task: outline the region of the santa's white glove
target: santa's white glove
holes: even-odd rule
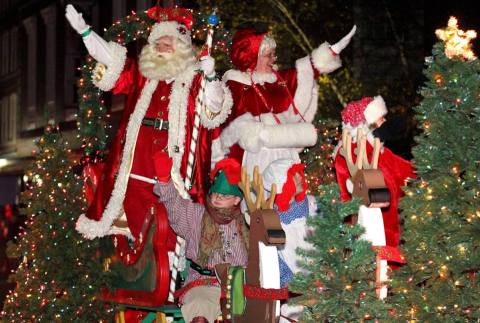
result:
[[[214,113],[217,113],[221,111],[224,98],[224,92],[221,81],[213,81],[211,82],[207,82],[205,86],[205,102],[209,110]]]
[[[215,61],[213,57],[209,56],[205,56],[200,59],[200,68],[207,77],[207,78],[211,78],[215,77]]]
[[[340,54],[343,49],[345,49],[351,40],[356,31],[356,25],[354,25],[351,31],[344,37],[339,41],[330,47],[332,51],[336,54]]]
[[[83,18],[81,13],[77,12],[73,6],[69,4],[66,8],[65,16],[73,28],[83,37],[83,41],[86,47],[89,54],[97,61],[109,67],[112,63],[113,59],[113,56],[107,42],[97,34],[91,30],[89,25],[87,25]]]
[[[85,20],[83,18],[82,13],[77,12],[73,5],[69,4],[66,6],[66,10],[65,15],[70,24],[77,32],[77,33],[82,34],[86,32],[90,27],[90,26],[86,24]]]

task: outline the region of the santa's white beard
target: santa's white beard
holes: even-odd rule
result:
[[[156,80],[164,80],[173,79],[189,67],[196,63],[196,59],[192,50],[185,45],[183,46],[177,46],[175,52],[171,53],[166,52],[164,53],[159,53],[153,44],[146,44],[140,53],[139,66],[140,71],[146,78]]]

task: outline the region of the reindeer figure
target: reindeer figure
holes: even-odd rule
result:
[[[379,156],[381,148],[381,141],[377,138],[375,139],[372,159],[370,163],[366,151],[366,138],[360,129],[358,129],[357,136],[357,147],[355,150],[356,161],[354,163],[352,152],[352,139],[347,130],[344,130],[342,134],[342,146],[340,150],[341,155],[345,158],[351,178],[347,180],[347,187],[352,196],[360,198],[363,201],[358,212],[358,222],[365,230],[362,238],[371,242],[374,247],[380,248],[386,246],[386,238],[381,208],[390,206],[390,193],[386,185],[382,172],[377,169]],[[377,294],[380,299],[385,298],[387,294],[387,288],[386,284],[388,280],[387,269],[387,260],[377,254],[377,270],[376,274],[377,288]]]
[[[274,288],[279,288],[280,279],[278,262],[277,247],[285,243],[285,234],[282,228],[278,215],[273,209],[276,189],[275,184],[272,185],[270,198],[265,199],[264,192],[263,180],[259,173],[258,167],[254,168],[253,179],[251,183],[245,168],[242,167],[241,181],[239,186],[243,193],[250,214],[250,231],[249,240],[248,263],[245,273],[243,287],[256,287],[269,289]],[[233,322],[243,322],[247,323],[258,322],[274,323],[279,313],[278,301],[274,299],[247,298],[245,310],[242,315],[235,314],[229,305],[224,311],[224,316],[228,318]],[[229,287],[228,280],[232,278],[228,271],[228,265],[218,265],[216,269],[222,285]],[[255,194],[255,201],[252,195],[252,190]]]

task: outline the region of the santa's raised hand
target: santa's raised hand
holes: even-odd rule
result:
[[[93,31],[92,31],[90,27],[85,21],[82,14],[77,11],[73,5],[70,4],[66,6],[65,16],[69,22],[73,29],[75,29],[82,37],[89,54],[96,60],[101,63],[107,66],[111,65],[112,59],[112,54],[107,42],[97,34]]]
[[[77,33],[82,34],[86,32],[90,27],[85,21],[82,14],[77,11],[73,5],[69,4],[66,6],[66,10],[65,15],[70,24],[77,32]]]

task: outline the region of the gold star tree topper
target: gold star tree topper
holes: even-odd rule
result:
[[[467,60],[472,60],[476,58],[476,57],[472,50],[470,41],[475,38],[476,38],[477,34],[474,30],[469,30],[465,31],[458,29],[458,22],[456,18],[452,16],[449,19],[447,28],[443,29],[437,29],[435,33],[437,37],[445,42],[445,53],[448,58],[459,56]]]

